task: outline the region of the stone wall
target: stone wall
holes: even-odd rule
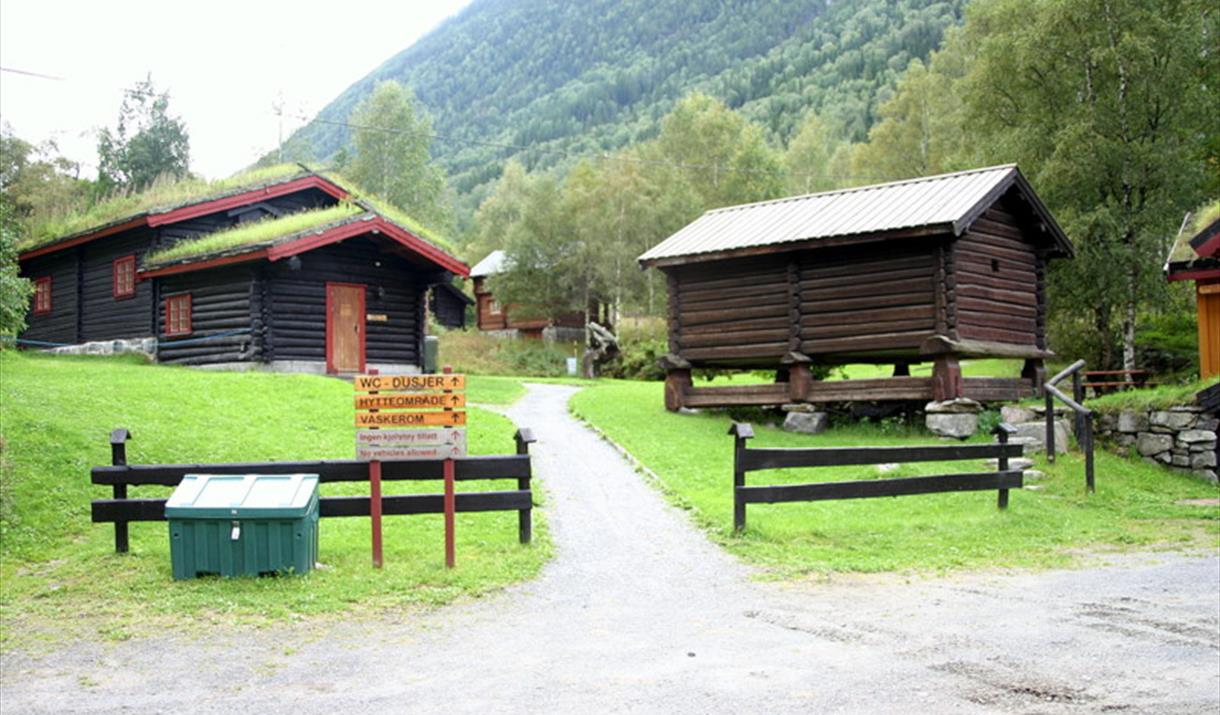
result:
[[[1217,419],[1196,406],[1178,406],[1165,410],[1125,411],[1115,414],[1101,414],[1096,418],[1099,438],[1125,448],[1134,447],[1144,458],[1213,482],[1217,482]]]

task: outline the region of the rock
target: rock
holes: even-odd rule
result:
[[[1011,424],[1034,421],[1036,418],[1036,414],[1033,410],[1019,406],[1004,405],[1001,409],[1001,421]]]
[[[884,474],[892,472],[897,470],[900,465],[896,463],[884,463],[876,465],[876,471],[879,473]]]
[[[1021,457],[1022,458],[1010,458],[1008,462],[1008,468],[1014,470],[1018,469],[1025,470],[1033,466],[1033,460]],[[998,459],[988,459],[985,463],[990,469],[998,469]]]
[[[684,415],[696,415],[701,414],[702,410],[698,408],[694,408],[680,407],[678,413]]]
[[[1218,481],[1216,471],[1211,469],[1200,469],[1192,472],[1193,476],[1215,483]]]
[[[787,413],[791,413],[795,412],[802,413],[811,413],[816,411],[814,404],[804,403],[786,403],[781,406],[781,410]]]
[[[1216,453],[1212,451],[1210,452],[1204,452],[1193,454],[1189,457],[1189,466],[1194,469],[1213,468],[1217,466]]]
[[[1033,491],[1039,491],[1045,488],[1041,485],[1035,485],[1029,484],[1031,485],[1024,485],[1022,489]]]
[[[1149,421],[1146,414],[1139,413],[1128,411],[1124,411],[1119,414],[1117,424],[1117,431],[1125,433],[1135,433],[1148,431],[1149,427]]]
[[[811,413],[801,412],[789,412],[783,423],[783,429],[787,431],[808,434],[818,434],[824,431],[828,425],[828,414],[824,412],[815,412]]]
[[[1136,434],[1127,434],[1119,433],[1115,438],[1115,443],[1122,447],[1129,447],[1135,444],[1137,440]]]
[[[927,413],[925,417],[925,424],[930,431],[940,436],[962,439],[970,437],[977,431],[978,423],[978,415],[971,413]]]
[[[1197,420],[1196,414],[1192,412],[1170,411],[1158,411],[1151,413],[1150,423],[1153,428],[1161,427],[1174,431],[1185,430],[1191,428]]]
[[[1197,430],[1185,430],[1178,433],[1178,441],[1187,444],[1214,441],[1216,440],[1216,433],[1211,431]]]
[[[1014,437],[1021,440],[1026,446],[1026,452],[1041,452],[1046,450],[1045,442],[1046,430],[1045,422],[1040,421],[1019,423],[1013,426],[1016,430]],[[1056,420],[1054,424],[1055,450],[1057,454],[1066,452],[1068,445],[1068,430],[1063,420]],[[1010,438],[1010,442],[1015,440]]]
[[[1220,429],[1220,419],[1212,418],[1202,418],[1201,416],[1196,425],[1196,429],[1207,431],[1216,432]]]
[[[1203,411],[1202,407],[1195,405],[1180,405],[1178,406],[1170,407],[1169,412],[1192,413],[1196,414],[1204,412]]]
[[[1095,431],[1102,433],[1112,432],[1116,429],[1118,417],[1111,413],[1102,413],[1095,416]]]
[[[982,405],[976,401],[966,398],[956,398],[951,400],[936,402],[930,402],[925,405],[925,414],[976,414],[982,410]]]
[[[1198,442],[1189,444],[1189,448],[1191,452],[1199,452],[1208,451],[1215,452],[1217,445],[1215,441],[1211,441],[1207,442]]]
[[[1148,432],[1143,432],[1138,435],[1136,445],[1137,449],[1142,456],[1151,456],[1162,452],[1166,452],[1172,448],[1173,444],[1173,437],[1166,434],[1160,434]]]
[[[1172,454],[1171,457],[1170,462],[1173,466],[1184,467],[1191,466],[1191,460],[1189,456],[1184,454]]]
[[[1164,464],[1168,465],[1172,465],[1173,460],[1173,456],[1171,452],[1162,452],[1155,455],[1154,459]]]
[[[1031,481],[1038,481],[1046,477],[1044,471],[1028,469],[1024,470],[1023,479]]]

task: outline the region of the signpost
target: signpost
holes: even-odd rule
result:
[[[369,462],[373,560],[375,568],[382,567],[381,494],[381,461],[443,460],[445,544],[446,567],[453,568],[455,563],[454,543],[455,481],[454,459],[466,456],[465,376],[451,374],[451,368],[445,366],[443,375],[381,375],[374,369],[354,379],[355,424],[358,428],[356,435],[356,458]]]

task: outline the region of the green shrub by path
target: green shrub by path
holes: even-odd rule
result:
[[[1007,511],[996,510],[994,491],[796,504],[752,505],[748,511],[749,528],[740,536],[732,532],[732,447],[727,416],[711,412],[683,415],[665,412],[659,383],[601,383],[572,397],[571,410],[621,445],[659,477],[662,489],[673,502],[690,511],[694,521],[731,552],[784,578],[812,572],[851,571],[935,570],[998,567],[1043,567],[1069,564],[1077,550],[1116,547],[1216,547],[1220,529],[1220,508],[1177,504],[1178,500],[1215,497],[1220,493],[1214,486],[1149,465],[1102,452],[1097,455],[1097,494],[1085,495],[1082,458],[1065,455],[1049,466],[1040,456],[1035,466],[1047,475],[1033,483],[1041,489],[1014,492]],[[757,426],[753,447],[773,447],[926,444],[937,440],[917,430],[885,432],[869,426],[855,426],[809,437]],[[757,484],[877,478],[881,474],[872,466],[750,473],[747,482]],[[887,477],[981,470],[981,462],[905,464]]]
[[[461,331],[449,331],[439,336],[439,359],[441,364],[453,367],[455,372],[482,375],[544,377],[561,377],[567,375],[566,364],[567,357],[580,357],[580,348],[577,343],[563,342],[548,342],[540,340],[520,338],[499,338],[470,329]]]
[[[368,518],[323,519],[320,526],[322,568],[301,578],[171,580],[167,527],[164,522],[132,524],[130,554],[113,554],[113,527],[89,522],[90,500],[109,497],[109,489],[90,484],[89,468],[109,462],[108,432],[119,425],[133,431],[127,454],[132,464],[352,458],[354,446],[352,389],[349,383],[319,376],[208,372],[174,367],[140,365],[128,359],[39,356],[0,352],[3,451],[0,455],[0,608],[5,648],[45,633],[49,638],[97,633],[114,638],[165,628],[219,622],[263,622],[329,614],[367,613],[446,603],[464,595],[475,596],[533,576],[552,552],[544,518],[536,509],[533,545],[518,545],[515,512],[457,515],[457,569],[444,570],[442,516],[393,516],[385,519],[385,569],[371,569]],[[513,426],[506,418],[477,408],[469,409],[469,445],[473,454],[513,453]],[[440,482],[386,482],[385,493],[439,492]],[[367,484],[323,484],[323,495],[367,494]],[[505,482],[460,482],[459,491],[504,490]],[[130,497],[154,497],[168,494],[168,488],[132,487]],[[495,385],[501,400],[510,398],[511,383]],[[469,387],[476,402],[485,389],[478,381]]]

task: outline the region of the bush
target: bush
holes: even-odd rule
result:
[[[1186,312],[1148,318],[1137,331],[1137,363],[1139,367],[1159,376],[1198,375],[1198,337],[1194,314]]]

